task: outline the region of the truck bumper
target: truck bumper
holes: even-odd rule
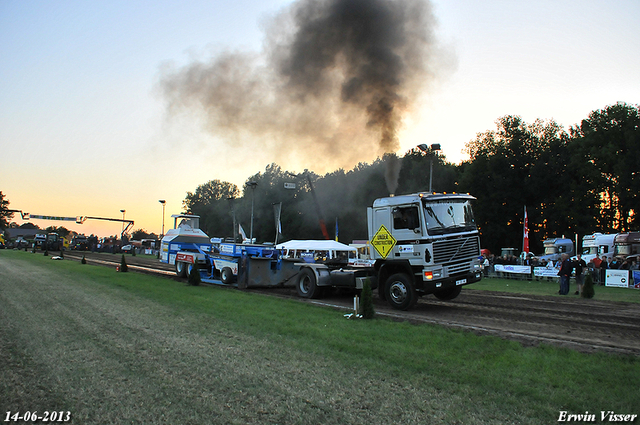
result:
[[[482,279],[482,270],[475,271],[435,280],[430,280],[420,281],[422,288],[418,284],[418,291],[426,294],[430,294],[442,289],[444,289],[455,286],[461,286],[477,282]]]

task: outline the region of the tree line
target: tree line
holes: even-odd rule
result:
[[[464,147],[470,159],[454,165],[436,151],[413,148],[399,158],[401,166],[396,194],[428,191],[431,165],[433,169],[433,190],[439,192],[464,192],[476,196],[475,216],[481,235],[482,247],[498,253],[502,247],[522,248],[524,208],[527,207],[531,251],[542,253],[542,242],[549,237],[622,232],[640,229],[639,206],[640,177],[640,105],[617,103],[591,113],[578,124],[567,130],[553,120],[538,120],[529,124],[518,116],[510,115],[498,118],[495,129],[480,133]],[[385,181],[385,163],[395,158],[388,155],[369,163],[360,163],[350,170],[339,169],[321,176],[309,170],[297,174],[284,170],[273,162],[264,171],[249,177],[241,188],[232,183],[214,180],[199,185],[194,192],[188,192],[183,202],[183,212],[201,216],[201,228],[211,237],[237,237],[241,225],[247,237],[251,235],[251,216],[253,210],[253,236],[259,241],[324,238],[321,221],[332,239],[337,231],[340,242],[367,239],[366,209],[377,198],[389,195]],[[281,212],[279,228],[276,219],[278,208]]]
[[[482,246],[496,253],[503,247],[522,247],[524,208],[527,207],[531,250],[537,253],[542,252],[542,242],[549,237],[621,232],[639,229],[640,155],[640,106],[618,103],[592,112],[581,123],[566,130],[554,120],[526,122],[519,116],[507,115],[496,120],[496,128],[479,134],[464,147],[470,158],[459,164],[450,163],[436,151],[413,148],[400,157],[401,165],[397,194],[428,191],[430,170],[433,165],[433,190],[440,192],[465,192],[476,196],[475,215],[481,234]],[[250,176],[241,188],[229,182],[213,180],[198,186],[194,192],[188,192],[183,204],[184,212],[200,215],[202,228],[211,236],[234,237],[240,225],[249,238],[253,203],[253,236],[259,241],[323,238],[320,222],[324,222],[332,240],[337,228],[339,240],[346,243],[367,238],[366,209],[378,197],[388,196],[385,181],[385,162],[390,158],[382,157],[370,163],[360,163],[351,170],[340,169],[320,176],[307,169],[301,175],[286,171],[276,164],[269,164],[263,172]],[[281,205],[281,233],[278,233],[277,208]]]

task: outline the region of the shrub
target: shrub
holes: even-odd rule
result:
[[[593,279],[590,273],[587,273],[585,277],[582,294],[581,295],[582,298],[586,298],[590,299],[594,297],[595,293],[594,288]]]
[[[48,256],[48,249],[45,249],[43,254],[44,256]]]
[[[124,272],[128,272],[128,266],[127,266],[124,254],[123,253],[121,259],[120,270],[118,271]]]
[[[189,285],[197,286],[201,283],[201,279],[200,272],[196,264],[195,263],[189,272],[188,277],[188,281]]]
[[[81,264],[87,264],[86,258],[84,254],[83,255],[81,260]]]
[[[367,278],[364,283],[362,292],[361,297],[361,305],[362,317],[365,319],[371,319],[374,317],[375,313],[373,301],[373,297],[370,280],[371,279]]]

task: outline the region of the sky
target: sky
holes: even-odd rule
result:
[[[12,208],[33,214],[70,217],[83,216],[123,218],[136,221],[133,228],[161,234],[163,210],[159,200],[166,200],[165,229],[172,225],[170,215],[180,213],[186,193],[211,180],[229,181],[241,187],[250,176],[263,171],[273,161],[289,171],[313,170],[321,174],[332,169],[317,156],[308,158],[278,154],[268,146],[272,138],[243,132],[241,142],[205,123],[202,110],[185,109],[177,114],[168,112],[168,100],[161,87],[168,72],[211,61],[225,52],[242,52],[259,57],[264,51],[268,34],[284,10],[288,10],[294,2],[281,0],[151,1],[0,0],[0,189]],[[403,117],[396,151],[400,156],[418,144],[439,143],[447,160],[457,163],[465,159],[464,146],[478,134],[495,128],[495,120],[506,115],[520,115],[528,124],[538,119],[557,121],[568,130],[594,111],[618,102],[640,104],[640,3],[636,0],[599,1],[595,0],[513,1],[431,0],[437,61],[432,62],[420,93],[416,93],[412,111]],[[41,227],[62,225],[80,233],[107,236],[121,233],[121,223],[90,220],[81,225],[70,222],[31,220]],[[380,152],[358,151],[339,166],[349,169],[359,162],[372,162]],[[13,221],[24,223],[17,215]]]

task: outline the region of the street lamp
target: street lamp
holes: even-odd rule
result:
[[[432,145],[428,146],[425,144],[421,144],[417,146],[420,150],[426,153],[430,153],[428,152],[435,153],[436,153],[437,156],[437,151],[441,150],[441,148],[440,144],[430,144]],[[430,162],[430,169],[429,188],[429,192],[432,192],[432,181],[433,161],[433,157],[432,155]]]
[[[125,212],[127,212],[123,209],[120,210],[120,211],[122,214],[122,220],[123,220],[122,225],[121,238],[124,231],[124,226]]]
[[[255,189],[258,183],[253,181],[246,184],[250,187],[251,187],[252,191],[252,199],[251,216],[250,237],[250,243],[253,243],[253,233],[254,213],[254,207]]]
[[[164,200],[159,200],[159,201],[162,205],[162,231],[160,237],[162,239],[164,234],[164,230],[165,222],[164,224],[165,216],[165,207],[166,201]]]

